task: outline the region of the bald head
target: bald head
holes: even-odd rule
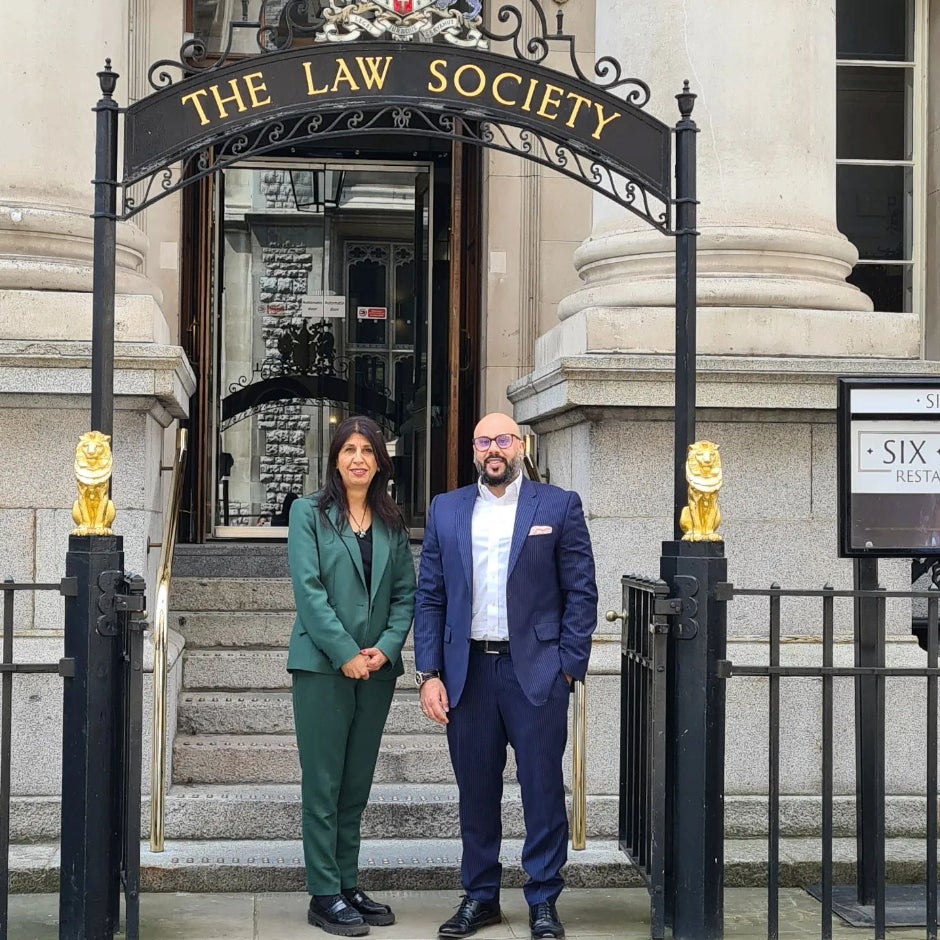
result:
[[[504,413],[494,412],[483,417],[477,424],[474,430],[474,438],[482,436],[495,437],[501,434],[511,434],[521,437],[519,427],[513,419]]]

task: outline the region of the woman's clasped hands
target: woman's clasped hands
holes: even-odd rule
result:
[[[368,679],[370,673],[377,671],[389,661],[386,655],[379,648],[374,647],[364,649],[340,668],[345,677],[356,679]]]

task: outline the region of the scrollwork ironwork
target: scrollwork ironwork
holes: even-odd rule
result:
[[[485,26],[480,29],[495,51],[497,46],[508,45],[517,59],[539,64],[546,59],[554,47],[565,48],[572,71],[580,80],[589,82],[609,92],[618,92],[627,103],[641,109],[649,102],[651,94],[649,86],[639,78],[627,76],[620,62],[612,56],[604,56],[594,62],[590,77],[583,68],[576,51],[576,36],[564,32],[563,10],[556,11],[556,30],[551,32],[545,11],[538,0],[524,0],[525,10],[510,3],[502,3],[496,9],[491,19],[494,24],[510,24],[509,31],[498,32],[495,26]],[[535,31],[527,29],[527,20],[535,23]]]
[[[358,110],[276,119],[190,155],[172,168],[163,168],[124,183],[123,219],[128,219],[155,202],[197,180],[252,156],[261,155],[288,145],[331,139],[351,134],[393,129],[400,134],[453,139],[522,156],[585,184],[641,218],[665,234],[674,234],[671,225],[671,206],[629,173],[628,167],[577,148],[572,144],[564,145],[533,130],[495,121],[470,122],[463,120],[457,124],[453,115],[411,107],[409,123],[404,128],[396,125],[396,114],[402,109],[399,104],[370,111]]]
[[[222,49],[213,51],[202,37],[188,38],[180,47],[178,60],[166,58],[155,61],[148,71],[148,82],[154,90],[164,89],[183,78],[198,74],[208,75],[245,56],[238,34],[253,36],[251,56],[265,56],[324,41],[343,43],[362,39],[437,42],[494,49],[535,65],[543,62],[554,49],[564,49],[573,76],[619,96],[638,109],[650,102],[650,87],[639,78],[628,76],[619,60],[605,54],[586,69],[576,51],[576,36],[564,31],[564,11],[556,11],[554,31],[539,0],[520,0],[495,6],[488,25],[483,21],[481,0],[329,0],[263,0],[257,19],[230,22]]]

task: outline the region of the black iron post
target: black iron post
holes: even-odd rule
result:
[[[13,672],[5,669],[0,675],[0,815],[0,884],[0,936],[6,937],[8,924],[9,855],[10,837],[10,825],[9,812],[11,791],[12,723],[12,688]],[[10,587],[13,583],[12,579],[5,579],[3,594],[3,627],[1,665],[7,666],[13,663],[13,611],[14,593]]]
[[[115,298],[116,220],[118,135],[118,105],[112,98],[119,75],[111,69],[111,59],[106,59],[105,69],[98,74],[102,96],[93,110],[96,114],[96,160],[94,184],[93,280],[91,390],[91,428],[111,437],[113,428],[114,322]]]
[[[123,887],[125,899],[125,940],[139,940],[140,854],[141,780],[143,724],[142,711],[143,687],[143,634],[146,627],[145,598],[146,587],[143,577],[129,574],[121,586],[128,594],[115,597],[118,606],[127,608],[127,613],[123,614],[122,649],[123,667],[120,671],[119,703],[120,711],[115,742],[120,751],[114,763],[121,771],[118,787],[116,812],[120,821],[121,839],[115,850],[120,858],[120,878],[113,881],[117,888]],[[119,916],[120,892],[116,890],[113,914],[116,920]]]
[[[696,135],[699,129],[691,117],[696,95],[690,91],[689,82],[685,80],[682,93],[676,95],[682,118],[676,125],[676,248],[676,321],[674,486],[674,538],[680,539],[682,534],[679,522],[682,509],[686,502],[685,465],[688,447],[695,439],[696,379],[696,294],[697,260]]]
[[[716,598],[715,587],[726,580],[727,568],[723,542],[664,542],[660,578],[670,585],[675,614],[669,642],[668,704],[669,752],[667,759],[667,912],[671,912],[672,929],[674,940],[718,940],[723,936],[724,778],[725,680],[719,673],[719,663],[726,658],[727,603]]]
[[[113,595],[109,603],[109,589],[123,569],[123,539],[119,536],[72,536],[66,558],[66,576],[77,580],[77,596],[65,599],[64,655],[75,660],[75,675],[64,680],[62,771],[62,798],[60,912],[59,940],[87,940],[111,937],[118,926],[114,913],[114,882],[120,860],[115,855],[117,820],[114,813],[115,768],[113,759],[116,729],[115,676],[121,661],[121,638],[113,617]]]
[[[884,841],[885,819],[884,792],[884,738],[885,730],[883,678],[876,676],[858,676],[855,683],[856,733],[857,890],[859,905],[875,905],[878,891],[884,891]],[[856,666],[885,668],[884,608],[885,599],[877,597],[856,597],[854,601],[854,641]],[[878,558],[861,557],[853,560],[854,590],[873,591],[879,589]]]

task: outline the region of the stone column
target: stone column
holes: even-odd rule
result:
[[[95,104],[101,93],[96,74],[109,56],[120,77],[116,99],[127,106],[148,51],[140,0],[90,0],[69,6],[41,0],[4,8],[4,95],[0,100],[0,124],[3,128],[0,167],[0,437],[9,452],[0,480],[0,577],[51,583],[62,577],[76,491],[72,469],[77,438],[89,429],[92,286]],[[115,394],[113,498],[118,510],[115,531],[124,536],[128,569],[145,575],[152,602],[158,552],[148,551],[148,540],[160,540],[164,502],[164,429],[186,415],[196,382],[181,348],[171,345],[158,290],[143,272],[148,240],[136,225],[123,223],[117,227]],[[50,839],[57,828],[61,767],[62,687],[59,678],[35,676],[16,682],[13,705],[13,826],[28,842]],[[55,661],[62,656],[63,600],[46,592],[18,600],[15,623],[17,658],[22,662]],[[179,677],[180,643],[171,649],[171,696]],[[144,671],[152,672],[152,656],[148,650]],[[144,722],[149,734],[149,704]]]
[[[127,104],[129,95],[128,16],[126,0],[90,0],[68,14],[50,4],[15,4],[7,13],[6,34],[17,39],[6,44],[4,59],[10,86],[0,102],[0,121],[5,128],[3,165],[0,171],[0,338],[84,338],[90,336],[90,295],[92,275],[92,220],[95,132],[93,108],[100,94],[96,74],[108,56],[121,76],[116,97],[121,104]],[[166,326],[158,307],[159,291],[142,273],[147,238],[135,225],[118,226],[117,263],[117,294],[140,296],[135,302],[122,297],[116,310],[118,338],[167,342]]]
[[[714,4],[701,0],[665,0],[658,4],[632,5],[629,17],[612,3],[597,6],[597,52],[615,55],[629,72],[647,81],[653,91],[647,110],[670,125],[679,118],[674,97],[687,77],[698,98],[693,116],[699,129],[699,352],[716,354],[916,357],[919,353],[919,325],[916,315],[873,313],[870,299],[845,281],[858,254],[836,227],[835,170],[835,17],[833,5],[823,0],[769,0],[759,5],[742,0]],[[559,307],[560,334],[543,343],[540,365],[558,354],[609,351],[668,353],[674,345],[672,314],[674,295],[672,242],[600,196],[596,198],[593,233],[576,253],[575,264],[585,285],[567,297]]]
[[[854,247],[837,231],[835,188],[835,13],[830,0],[666,0],[651,4],[597,4],[596,55],[611,54],[652,88],[648,111],[672,125],[679,118],[675,97],[687,77],[698,97],[693,115],[699,126],[698,437],[719,443],[726,475],[721,500],[729,579],[739,586],[852,587],[851,562],[837,557],[836,376],[847,374],[918,374],[940,370],[940,365],[920,360],[920,326],[917,315],[875,312],[868,298],[844,281],[857,257]],[[539,463],[552,482],[581,493],[596,555],[601,610],[622,610],[620,578],[625,572],[656,577],[662,542],[671,538],[674,395],[674,243],[599,196],[594,203],[593,231],[574,255],[582,285],[559,304],[559,322],[537,339],[535,369],[508,389],[516,419],[539,433]],[[766,802],[766,700],[743,681],[728,687],[726,783],[729,822],[740,826]],[[617,634],[601,619],[591,661],[589,782],[596,807],[616,794],[616,723],[619,695]],[[739,663],[767,663],[767,609],[741,599],[729,611],[729,659]],[[890,794],[922,791],[923,764],[904,755],[917,753],[923,729],[901,722],[889,744]],[[820,613],[806,606],[786,612],[785,662],[819,661]],[[819,775],[803,737],[785,742],[781,780],[786,794],[815,793]],[[782,706],[782,727],[816,735],[820,726],[819,700],[791,683]],[[923,653],[911,637],[910,608],[889,608],[889,661],[922,666]],[[880,568],[884,586],[910,589],[910,563],[890,559]],[[844,740],[837,758],[837,792],[852,791],[852,741]],[[852,659],[852,618],[841,613],[837,628],[839,662]],[[891,695],[889,713],[902,707],[902,695]]]

